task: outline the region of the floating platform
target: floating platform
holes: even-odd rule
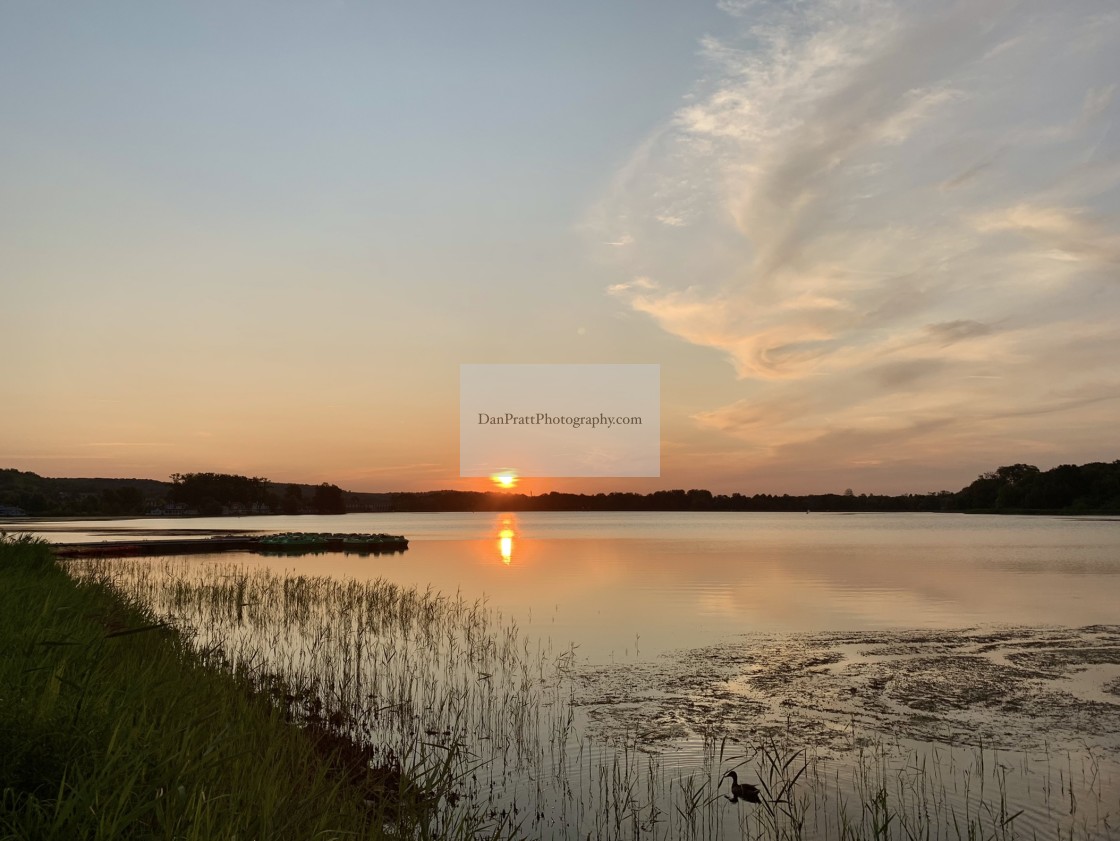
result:
[[[330,552],[352,553],[365,555],[404,552],[408,547],[408,540],[402,536],[383,534],[331,533],[284,533],[263,535],[223,535],[206,538],[185,538],[56,544],[54,550],[57,556],[70,558],[93,557],[124,557],[235,552],[293,555]]]

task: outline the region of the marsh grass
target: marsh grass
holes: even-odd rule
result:
[[[29,538],[0,538],[0,804],[0,837],[29,839],[214,838],[381,838],[398,818],[345,778],[345,755],[329,746],[317,745],[306,730],[290,726],[281,710],[256,691],[244,672],[212,669],[177,631],[136,600],[111,591],[88,576],[79,583],[58,568],[48,547]],[[409,817],[409,830],[426,822],[418,807]]]
[[[1115,780],[1090,749],[1042,758],[990,750],[983,745],[950,748],[854,737],[850,755],[822,756],[798,739],[797,732],[733,741],[713,721],[706,732],[686,741],[652,743],[626,731],[592,737],[577,691],[579,671],[573,649],[557,651],[523,633],[515,621],[483,601],[402,587],[380,580],[360,581],[277,573],[224,560],[71,560],[69,569],[79,580],[113,588],[133,604],[145,606],[147,622],[176,628],[187,659],[249,688],[271,717],[317,743],[346,745],[343,777],[375,808],[380,824],[409,837],[470,837],[686,839],[908,839],[1112,838],[1120,807]],[[761,788],[762,803],[729,802],[722,774],[734,768]]]

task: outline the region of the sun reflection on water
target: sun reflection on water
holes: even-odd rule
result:
[[[511,564],[513,552],[513,542],[516,535],[516,518],[512,515],[503,515],[500,519],[500,524],[498,532],[498,546],[503,564],[508,566]]]

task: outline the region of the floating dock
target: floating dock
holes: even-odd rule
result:
[[[365,555],[404,552],[408,547],[408,540],[402,536],[383,534],[305,533],[284,533],[261,535],[223,535],[206,538],[184,538],[57,544],[53,548],[57,556],[69,558],[157,556],[187,554],[207,554],[229,552],[249,552],[291,555],[332,552],[352,553]]]

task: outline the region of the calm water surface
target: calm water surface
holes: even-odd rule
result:
[[[1077,626],[1120,621],[1120,519],[912,514],[612,513],[566,512],[506,514],[361,514],[334,516],[157,519],[55,523],[42,535],[54,541],[101,540],[114,537],[103,530],[216,529],[385,532],[407,535],[411,547],[403,554],[368,557],[332,554],[276,559],[246,554],[245,562],[302,573],[376,578],[489,600],[535,632],[551,636],[555,645],[577,644],[581,659],[603,662],[710,644],[734,634],[965,627],[982,625]]]

